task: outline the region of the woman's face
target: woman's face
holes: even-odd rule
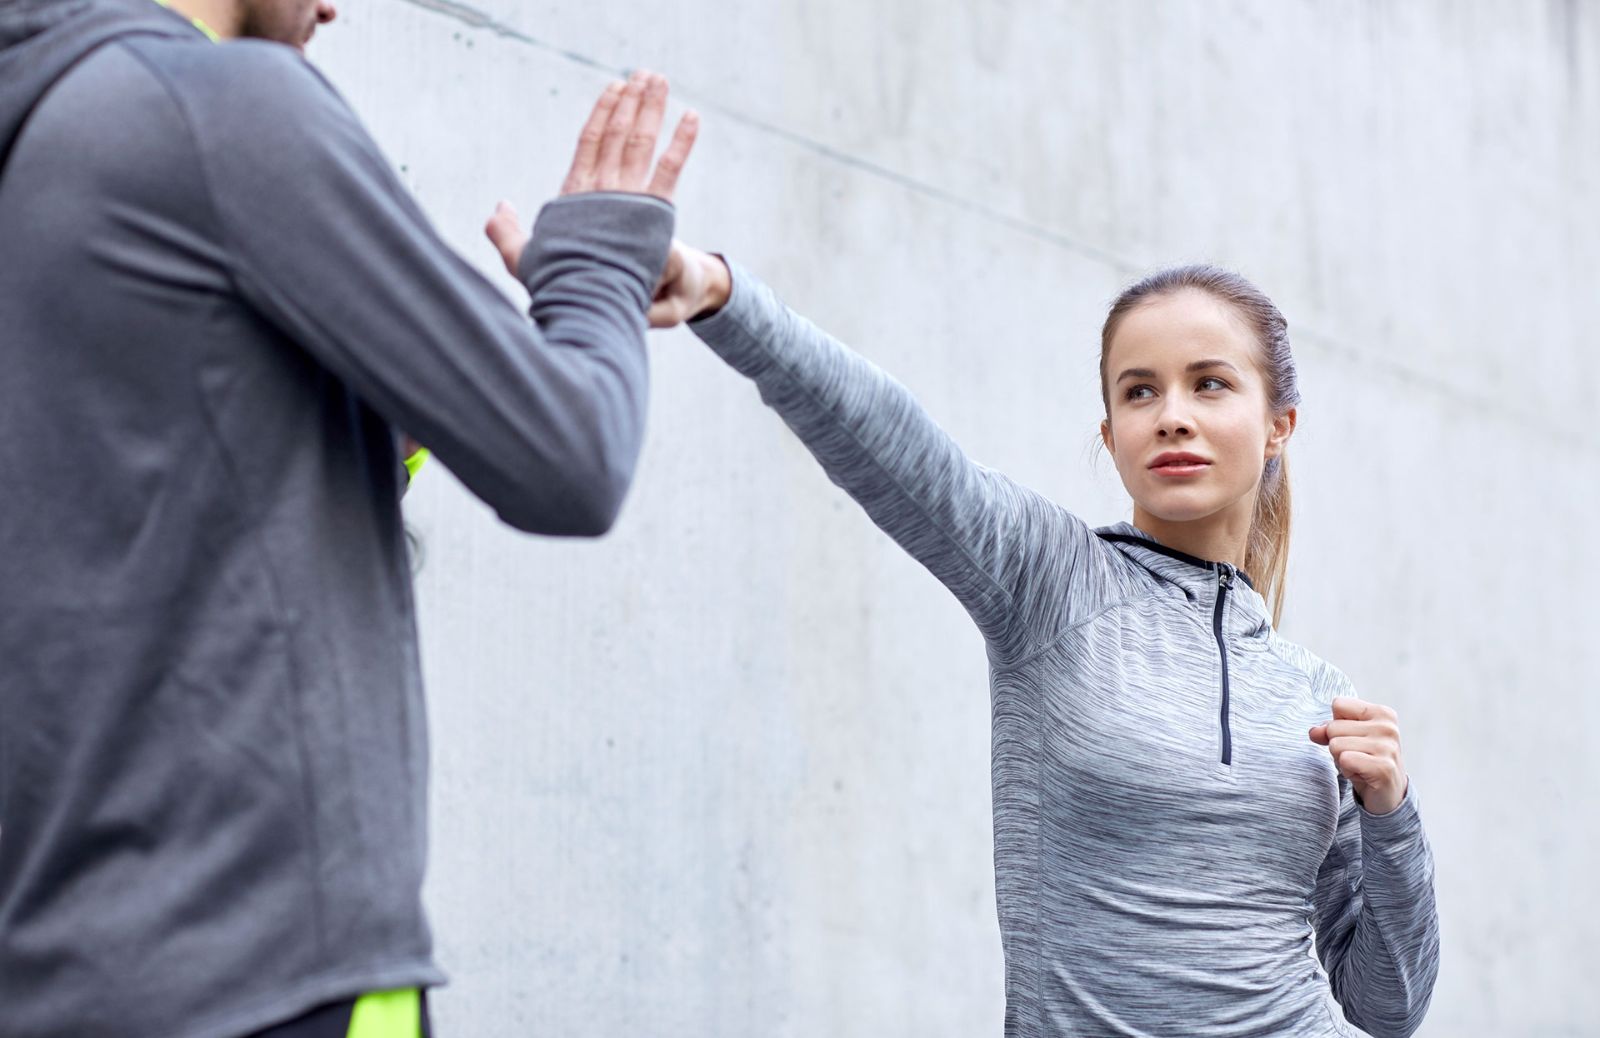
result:
[[[1105,364],[1109,413],[1101,432],[1127,490],[1142,511],[1167,522],[1191,522],[1233,512],[1247,524],[1255,504],[1255,494],[1266,460],[1280,454],[1294,428],[1295,412],[1274,418],[1270,408],[1266,379],[1258,367],[1255,335],[1230,307],[1202,290],[1186,289],[1144,303],[1125,315],[1113,336]]]

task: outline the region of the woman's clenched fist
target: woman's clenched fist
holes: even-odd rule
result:
[[[1310,728],[1310,741],[1328,748],[1340,773],[1350,781],[1363,807],[1371,814],[1386,814],[1398,807],[1405,797],[1407,778],[1401,755],[1399,727],[1396,712],[1389,707],[1343,696],[1332,702],[1333,717],[1329,722]]]

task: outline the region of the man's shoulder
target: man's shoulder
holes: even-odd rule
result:
[[[356,116],[322,75],[293,48],[271,42],[246,40],[196,46],[183,41],[131,38],[124,43],[164,86],[208,170],[231,178],[262,164],[278,169],[312,169],[329,158],[364,146],[367,139]]]
[[[132,35],[117,44],[135,56],[167,89],[182,106],[196,113],[232,110],[236,115],[248,114],[240,106],[270,103],[275,106],[326,102],[332,94],[326,83],[298,52],[284,45],[258,40],[241,40],[215,44],[208,41]]]

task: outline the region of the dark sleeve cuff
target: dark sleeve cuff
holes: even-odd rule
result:
[[[671,204],[650,195],[618,192],[593,192],[557,197],[542,208],[518,264],[518,277],[534,295],[552,279],[571,269],[572,264],[596,263],[627,273],[641,289],[647,305],[666,263],[674,232],[675,210]]]

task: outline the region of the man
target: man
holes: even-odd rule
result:
[[[146,0],[8,0],[0,5],[0,524],[0,1038],[227,1038],[420,1033],[420,990],[440,982],[419,900],[425,853],[425,736],[411,592],[397,503],[396,427],[414,434],[512,526],[546,534],[599,535],[614,521],[641,446],[645,392],[644,315],[672,235],[671,193],[695,130],[683,123],[652,176],[667,85],[646,75],[608,89],[586,127],[563,196],[542,211],[529,244],[505,210],[490,229],[530,292],[532,323],[440,241],[352,113],[293,49],[254,41],[215,45],[209,37],[243,30],[321,7],[282,0],[211,0],[181,14]]]

